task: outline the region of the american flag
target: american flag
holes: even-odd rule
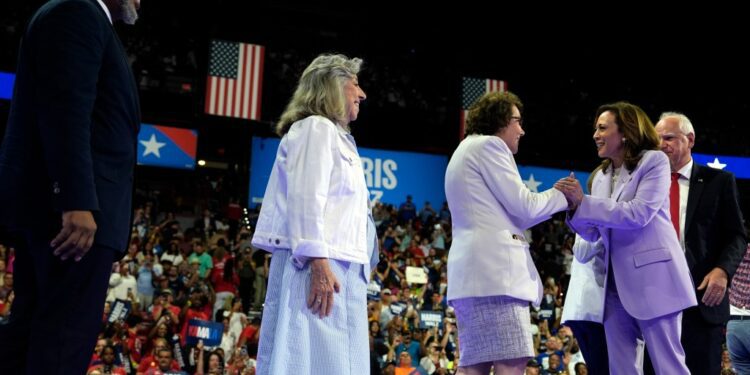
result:
[[[205,108],[205,113],[214,115],[255,120],[259,120],[261,112],[261,101],[264,53],[265,47],[258,45],[217,40],[212,40],[210,50],[210,60],[206,87]]]
[[[505,81],[489,79],[481,79],[464,77],[462,85],[462,108],[460,122],[459,139],[463,141],[465,130],[465,121],[468,113],[468,109],[483,95],[490,92],[503,92],[507,90],[507,82]]]

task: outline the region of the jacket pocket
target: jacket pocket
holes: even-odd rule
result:
[[[649,250],[637,253],[633,255],[635,267],[638,268],[652,263],[670,261],[673,259],[670,253],[667,249],[662,248],[660,249]]]

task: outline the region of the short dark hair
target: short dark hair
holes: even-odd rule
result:
[[[513,114],[513,106],[517,107],[519,111],[523,112],[523,105],[520,99],[514,94],[510,92],[492,92],[484,95],[470,107],[466,120],[466,135],[476,134],[483,135],[492,135],[502,128],[506,127],[510,121]]]

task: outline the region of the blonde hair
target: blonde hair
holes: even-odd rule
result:
[[[336,123],[347,122],[346,109],[346,103],[343,88],[344,83],[348,80],[354,79],[360,71],[363,60],[359,58],[352,58],[339,54],[321,54],[313,60],[303,72],[295,91],[276,126],[277,135],[282,136],[288,132],[292,124],[297,121],[312,115],[319,115],[327,118]]]

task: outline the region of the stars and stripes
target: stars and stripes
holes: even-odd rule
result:
[[[507,91],[507,81],[488,79],[483,79],[464,77],[462,84],[462,106],[460,122],[459,139],[463,139],[465,130],[465,120],[467,116],[469,108],[483,95],[490,92],[502,92]]]
[[[261,115],[261,103],[263,68],[265,47],[253,44],[213,40],[211,44],[208,76],[206,86],[205,113],[215,115],[255,120],[259,120]]]

